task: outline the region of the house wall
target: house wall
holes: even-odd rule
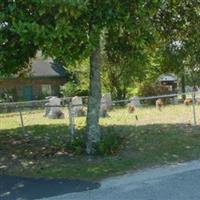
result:
[[[23,91],[25,86],[31,86],[32,88],[32,98],[33,100],[45,98],[44,97],[42,93],[42,85],[47,84],[47,85],[51,85],[52,91],[52,95],[58,95],[60,86],[66,83],[67,82],[65,77],[57,77],[55,78],[46,78],[28,79],[12,79],[0,80],[0,97],[1,97],[3,93],[9,91],[9,95],[12,95],[14,98],[14,100],[24,100],[24,91]]]

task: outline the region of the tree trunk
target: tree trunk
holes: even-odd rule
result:
[[[100,140],[100,136],[99,117],[100,106],[101,96],[101,88],[100,69],[101,64],[100,59],[100,44],[98,44],[96,48],[92,51],[90,58],[90,81],[89,98],[88,102],[87,121],[87,130],[86,128],[87,134],[87,145],[86,152],[90,155],[95,153],[97,144]]]

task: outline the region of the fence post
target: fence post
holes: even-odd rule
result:
[[[192,99],[193,113],[193,117],[194,125],[197,125],[196,116],[195,103],[195,92],[193,92],[192,95]]]
[[[74,126],[74,115],[72,111],[72,106],[70,102],[68,105],[69,120],[69,130],[71,135],[71,139],[73,142],[74,136],[74,131],[75,133]]]
[[[25,129],[23,120],[23,116],[20,108],[19,110],[20,118],[22,130],[22,131],[25,136]]]

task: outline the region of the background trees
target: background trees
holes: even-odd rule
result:
[[[193,83],[193,85],[196,85],[195,77],[199,63],[199,52],[200,48],[199,41],[199,34],[200,26],[199,22],[200,16],[200,1],[185,1],[177,0],[175,1],[167,1],[160,6],[157,13],[154,17],[154,22],[157,29],[160,35],[163,46],[161,49],[163,54],[162,55],[162,60],[161,64],[164,71],[170,71],[180,76],[181,78],[182,88],[182,92],[185,92],[185,75],[191,74],[186,78],[192,78],[190,79]]]

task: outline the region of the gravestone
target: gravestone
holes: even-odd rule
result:
[[[176,106],[178,103],[178,98],[176,97],[173,98],[173,102]]]
[[[109,117],[108,112],[108,110],[106,104],[102,103],[101,102],[100,109],[100,117]]]
[[[60,107],[59,107],[61,104],[61,99],[57,97],[51,97],[50,99],[49,97],[49,102],[44,105],[48,106],[50,107],[47,107],[45,115],[46,116],[51,119],[60,119],[64,118],[64,113],[62,112]]]
[[[134,113],[135,109],[135,101],[132,99],[128,105],[128,112],[130,113]]]
[[[82,97],[80,97],[76,96],[72,98],[71,103],[72,108],[71,108],[73,116],[77,117],[81,116],[85,116],[85,110],[84,112]]]
[[[101,104],[104,104],[107,110],[111,110],[112,108],[112,100],[111,93],[106,93],[105,95],[104,93],[101,99]]]
[[[132,98],[130,104],[135,106],[136,107],[140,107],[141,105],[139,97],[136,96]]]
[[[103,117],[107,117],[109,116],[108,114],[108,110],[109,112],[112,108],[112,98],[110,93],[107,93],[103,95],[101,99],[100,112],[100,116]]]

